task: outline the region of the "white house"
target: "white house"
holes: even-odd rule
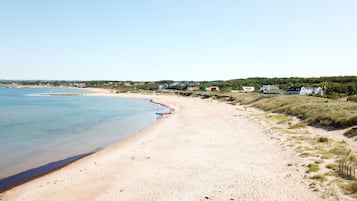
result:
[[[242,88],[242,92],[246,93],[250,93],[255,91],[255,87],[251,86],[243,86]]]
[[[318,95],[323,96],[323,89],[320,87],[301,87],[300,95],[306,95],[304,96],[313,95]]]

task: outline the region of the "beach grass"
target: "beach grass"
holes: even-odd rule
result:
[[[310,168],[306,171],[306,173],[310,173],[319,171],[320,169],[319,165],[317,164],[310,164],[306,167]]]
[[[265,99],[261,99],[253,103],[253,106],[267,111],[278,113],[282,113],[295,116],[303,120],[306,120],[310,125],[319,124],[322,126],[333,126],[339,128],[343,128],[352,126],[357,124],[357,104],[353,102],[340,101],[336,100],[327,99],[316,97],[294,96],[277,96],[269,98]]]
[[[195,93],[192,92],[183,94],[186,96],[194,96],[204,98],[214,98],[220,100],[237,102],[244,105],[250,105],[268,112],[284,114],[294,116],[304,121],[302,123],[291,127],[303,127],[307,125],[316,125],[328,127],[330,126],[338,128],[345,128],[357,125],[357,103],[355,102],[335,100],[319,97],[292,95],[277,95],[253,93],[224,93],[202,92],[197,92]]]

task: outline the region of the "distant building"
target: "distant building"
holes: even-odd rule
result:
[[[289,94],[293,94],[300,95],[301,89],[303,87],[299,86],[291,86],[290,88],[289,86],[288,92]]]
[[[244,86],[243,85],[242,90],[241,92],[246,93],[250,93],[255,91],[255,87],[253,86]]]
[[[318,95],[323,96],[323,89],[320,87],[303,87],[291,86],[293,87],[289,87],[288,93],[291,94],[301,95],[306,96]]]
[[[322,96],[324,95],[323,93],[323,89],[320,87],[302,87],[301,90],[300,95],[306,95],[304,96],[311,95],[318,95]]]
[[[168,88],[170,86],[166,83],[159,83],[158,86],[159,90],[163,90]]]
[[[277,85],[263,85],[260,89],[259,91],[260,93],[269,94],[281,94],[282,92]]]
[[[86,86],[86,84],[84,83],[73,83],[73,86],[79,88],[85,88]],[[49,83],[47,83],[47,86],[49,86]]]
[[[219,87],[217,86],[208,86],[210,87],[206,87],[206,91],[212,91],[210,92],[216,91],[220,91]]]

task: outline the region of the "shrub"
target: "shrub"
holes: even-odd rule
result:
[[[317,175],[315,175],[311,177],[311,179],[323,181],[326,181],[327,179],[325,175],[319,174]]]
[[[351,138],[357,136],[357,128],[353,128],[349,130],[344,133],[344,137],[345,136],[349,138]]]
[[[310,168],[305,172],[307,173],[316,172],[320,170],[320,168],[318,164],[310,164],[306,167]]]
[[[337,164],[328,164],[327,163],[326,168],[336,171],[340,170],[339,169],[339,168]]]
[[[325,137],[320,137],[318,140],[319,143],[324,143],[329,142],[329,139]]]

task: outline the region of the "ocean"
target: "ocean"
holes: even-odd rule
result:
[[[90,93],[86,90],[76,89],[46,88],[12,88],[0,87],[0,191],[18,183],[59,167],[71,161],[101,149],[104,147],[119,141],[147,127],[159,117],[155,113],[162,112],[167,112],[168,108],[152,103],[148,100],[112,97],[80,96],[65,96],[59,95],[53,96],[53,94],[77,94]]]

